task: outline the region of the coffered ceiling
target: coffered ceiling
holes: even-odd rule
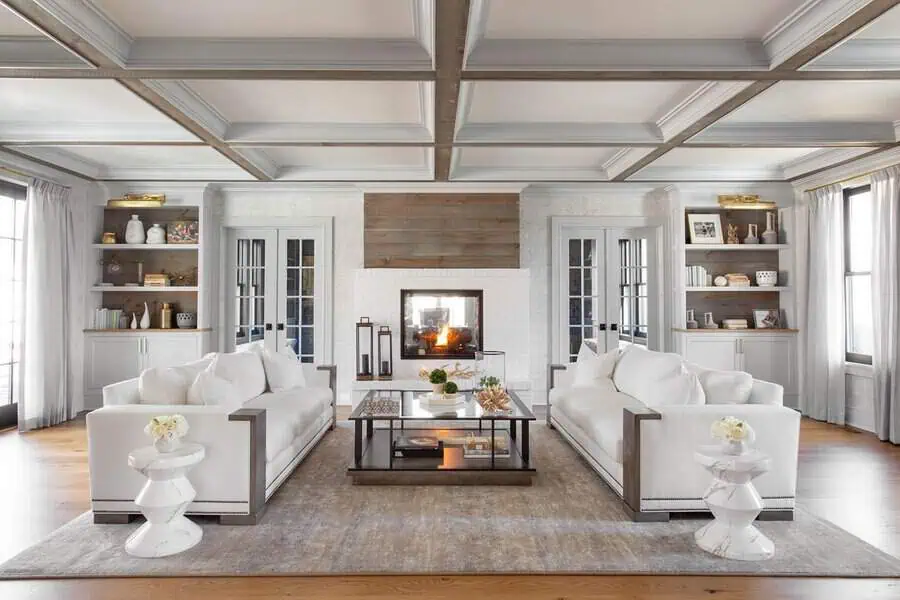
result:
[[[93,179],[348,181],[788,181],[900,145],[900,0],[412,0],[257,0],[251,3],[210,0],[0,0],[0,147]]]

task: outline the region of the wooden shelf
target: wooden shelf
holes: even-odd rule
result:
[[[209,332],[213,330],[210,328],[176,328],[161,329],[159,328],[139,329],[122,328],[112,329],[84,329],[83,332],[88,333],[104,333],[127,334],[163,333],[186,333]]]
[[[198,292],[200,287],[194,286],[165,286],[161,287],[139,286],[92,286],[89,291],[96,292],[129,292],[142,293],[165,292]]]
[[[693,333],[727,333],[731,334],[738,333],[761,334],[784,333],[798,333],[799,329],[781,328],[758,329],[754,328],[742,329],[728,329],[722,328],[712,329],[696,328],[698,329],[676,328],[671,329],[676,332]]]
[[[703,287],[686,287],[686,292],[695,292],[736,293],[754,293],[775,292],[790,291],[791,287],[781,286],[772,286],[768,287],[754,286],[743,287],[731,286],[718,287],[714,286],[705,286]]]
[[[141,250],[164,251],[176,251],[199,250],[199,244],[110,244],[94,243],[91,248],[105,250]]]
[[[689,244],[685,244],[686,251],[764,251],[787,250],[792,246],[785,244]]]

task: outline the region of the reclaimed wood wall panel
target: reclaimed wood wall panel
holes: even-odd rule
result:
[[[371,193],[364,196],[364,264],[366,268],[519,268],[519,194],[409,194]]]

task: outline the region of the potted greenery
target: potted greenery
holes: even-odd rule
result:
[[[498,377],[492,376],[482,376],[479,382],[479,389],[484,390],[489,388],[498,387],[500,386],[500,381]]]
[[[458,387],[456,383],[452,381],[448,381],[444,386],[444,393],[445,397],[452,398],[456,396],[458,391]]]
[[[439,395],[443,394],[448,378],[445,370],[439,368],[432,370],[429,374],[429,381],[433,387],[433,392],[435,395]]]

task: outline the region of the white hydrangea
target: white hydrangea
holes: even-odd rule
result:
[[[732,416],[726,416],[714,422],[711,427],[711,434],[713,438],[725,441],[745,441],[750,437],[751,433],[749,425],[744,421]]]
[[[166,415],[153,417],[144,429],[145,434],[152,438],[154,442],[165,439],[170,440],[178,438],[182,438],[187,434],[189,427],[187,420],[179,413],[174,415]]]

